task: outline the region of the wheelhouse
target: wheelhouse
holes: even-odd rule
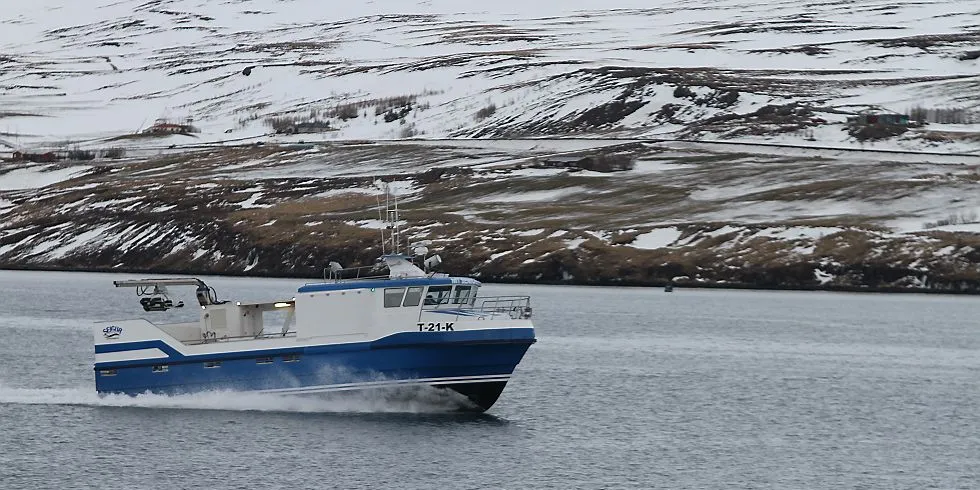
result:
[[[329,291],[369,290],[374,291],[380,288],[383,292],[383,304],[385,308],[410,307],[428,307],[437,308],[475,306],[478,292],[481,285],[478,281],[468,278],[445,278],[420,278],[393,280],[387,279],[344,281],[308,284],[298,289],[298,293],[311,293]]]
[[[485,297],[479,296],[480,282],[474,279],[441,275],[430,275],[421,277],[401,279],[392,279],[383,277],[375,279],[343,279],[330,282],[308,284],[298,289],[298,293],[323,293],[329,295],[338,292],[345,294],[360,291],[381,292],[381,301],[385,310],[392,311],[410,308],[419,315],[429,312],[495,317],[505,313],[512,318],[531,318],[530,300],[529,296],[507,296]]]

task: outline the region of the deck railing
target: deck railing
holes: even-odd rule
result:
[[[212,337],[182,341],[183,344],[188,345],[192,345],[244,341],[262,339],[270,339],[288,337],[296,337],[297,333],[296,330],[290,330],[284,333],[280,332],[276,333],[262,333],[258,335],[232,336]]]
[[[349,280],[376,279],[385,279],[389,277],[389,273],[379,273],[380,270],[387,270],[387,267],[379,267],[374,265],[372,266],[366,266],[346,268],[333,270],[329,269],[324,269],[324,281],[330,281],[341,282]]]
[[[529,319],[532,315],[532,308],[530,304],[530,296],[499,296],[495,297],[477,297],[474,304],[460,304],[444,303],[433,305],[423,305],[422,312],[437,310],[448,314],[456,313],[456,318],[478,316],[490,319],[502,317],[513,319]]]

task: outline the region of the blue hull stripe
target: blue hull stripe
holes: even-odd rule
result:
[[[162,340],[153,340],[123,343],[101,344],[95,346],[95,354],[157,348],[168,355],[168,359],[141,359],[96,363],[95,370],[123,367],[168,364],[189,363],[277,356],[292,354],[306,354],[311,355],[352,353],[360,351],[382,349],[396,349],[412,347],[451,347],[461,345],[504,343],[529,344],[535,341],[533,328],[512,328],[508,329],[469,330],[449,332],[399,332],[374,341],[337,344],[326,344],[281,348],[184,355]]]

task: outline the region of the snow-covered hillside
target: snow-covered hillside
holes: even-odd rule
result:
[[[349,264],[369,262],[377,257],[376,180],[391,182],[402,196],[412,238],[433,240],[449,271],[490,279],[601,284],[656,284],[680,277],[697,283],[779,287],[930,288],[980,291],[980,115],[980,5],[974,0],[759,2],[736,0],[668,2],[488,2],[436,0],[413,3],[384,0],[340,5],[310,0],[244,0],[217,2],[178,0],[35,1],[7,5],[0,21],[0,156],[10,157],[0,164],[0,267],[235,273],[318,276],[329,259]],[[846,119],[862,111],[905,113],[915,107],[933,120],[891,133],[858,136]]]
[[[0,265],[13,267],[320,276],[325,263],[366,264],[381,254],[378,232],[377,181],[386,181],[398,195],[411,240],[432,240],[431,249],[443,254],[446,270],[492,280],[568,282],[592,284],[654,284],[677,278],[703,284],[732,284],[770,287],[927,288],[980,291],[980,196],[977,192],[980,157],[778,148],[762,145],[541,140],[409,142],[245,146],[191,151],[154,157],[96,161],[86,165],[22,164],[0,176]]]
[[[267,137],[273,117],[328,123],[331,131],[301,137],[307,140],[591,134],[638,136],[664,135],[858,145],[840,126],[847,114],[872,106],[902,112],[914,107],[980,110],[980,59],[972,57],[980,47],[980,7],[975,0],[762,2],[739,0],[670,2],[628,1],[494,2],[458,0],[347,2],[244,0],[224,3],[181,0],[97,0],[82,2],[36,0],[5,5],[0,29],[0,142],[16,148],[59,147],[66,140],[83,147],[176,145]],[[958,124],[915,131],[876,146],[976,151],[978,124]],[[108,140],[147,129],[159,118],[192,125],[201,132],[156,139]],[[765,106],[782,106],[784,117],[771,117]]]

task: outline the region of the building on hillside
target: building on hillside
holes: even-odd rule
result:
[[[540,160],[544,167],[561,168],[567,168],[571,172],[586,170],[605,173],[624,171],[630,170],[634,168],[634,159],[627,154],[621,153],[613,153],[615,154],[579,155],[557,156],[547,157]]]
[[[16,151],[11,154],[10,161],[27,161],[39,163],[50,163],[58,161],[61,157],[54,152],[34,153]]]
[[[157,119],[153,125],[143,130],[142,133],[147,134],[187,134],[201,132],[191,124],[192,120],[188,118],[184,124],[173,123],[165,119]]]
[[[304,134],[317,133],[331,131],[331,127],[329,121],[310,121],[306,122],[291,123],[278,127],[276,132],[283,134]]]
[[[911,128],[909,115],[892,113],[865,112],[848,118],[846,129],[851,136],[861,141],[884,139],[901,135]]]
[[[848,125],[853,126],[908,126],[910,121],[909,116],[904,114],[890,113],[868,112],[848,117],[847,121]]]

